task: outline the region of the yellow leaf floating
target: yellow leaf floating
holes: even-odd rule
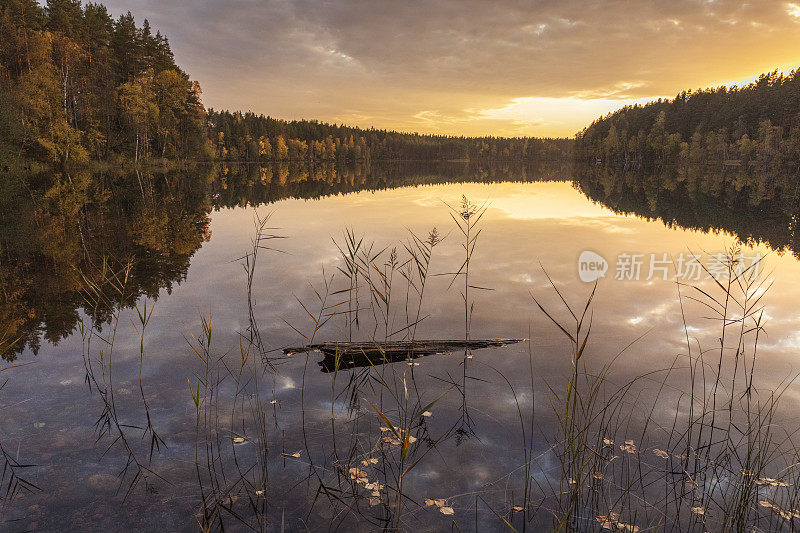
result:
[[[439,508],[443,507],[445,505],[446,501],[445,499],[432,499],[428,498],[424,500],[426,506],[434,506],[434,505]]]
[[[773,504],[766,500],[762,500],[758,502],[760,506],[770,509],[776,514],[777,514],[787,521],[790,521],[794,519],[800,519],[800,511],[796,510],[785,510]]]
[[[440,512],[444,515],[453,515],[454,511],[452,507],[444,506],[439,508]]]
[[[512,507],[512,511],[516,512],[520,512],[524,510],[524,509],[522,506],[516,505]]]
[[[755,484],[762,486],[762,485],[773,486],[787,487],[790,485],[789,483],[772,478],[764,477],[766,478],[760,478],[755,480]]]
[[[653,452],[657,456],[665,459],[669,458],[669,455],[666,451],[658,449],[654,449]]]
[[[701,506],[697,506],[699,507],[692,507],[691,510],[693,514],[698,515],[705,515],[705,508]]]
[[[615,531],[621,531],[631,533],[638,533],[640,527],[624,523],[619,521],[620,515],[614,512],[611,512],[607,515],[602,515],[595,518],[600,523],[602,528]]]
[[[366,472],[355,467],[351,467],[348,472],[351,480],[355,480],[359,483],[362,479],[366,484],[368,476]]]
[[[426,411],[422,413],[422,416],[427,417],[431,417],[432,415],[433,414],[429,411]]]
[[[299,458],[301,456],[301,452],[299,451],[292,453],[283,453],[280,455],[287,457]]]
[[[240,444],[245,442],[245,438],[241,437],[237,437],[233,438],[233,443],[236,444]]]

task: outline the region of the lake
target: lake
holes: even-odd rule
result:
[[[362,169],[267,167],[205,167],[185,172],[106,179],[108,195],[71,210],[63,197],[43,213],[23,201],[3,219],[5,355],[2,372],[0,442],[8,465],[2,531],[84,529],[196,530],[200,525],[237,530],[404,530],[605,529],[789,527],[797,505],[797,450],[790,438],[798,426],[797,352],[800,345],[800,272],[792,218],[767,205],[725,201],[715,192],[643,187],[647,180],[508,165],[488,168],[453,162],[400,164]],[[386,364],[378,358],[324,356],[319,350],[284,354],[284,348],[324,343],[442,340],[522,339],[512,345],[407,356]]]

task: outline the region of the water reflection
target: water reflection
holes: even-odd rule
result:
[[[337,194],[439,183],[517,181],[564,179],[566,172],[563,167],[534,168],[512,164],[486,167],[444,162],[435,166],[410,163],[380,166],[315,166],[285,163],[267,166],[199,166],[188,172],[150,173],[98,176],[87,174],[19,178],[6,184],[0,207],[0,286],[3,296],[0,306],[0,352],[5,360],[12,360],[27,347],[37,354],[43,340],[55,344],[75,330],[84,301],[82,276],[96,277],[105,263],[117,270],[130,263],[129,301],[114,303],[129,306],[141,295],[156,299],[163,288],[168,295],[174,284],[184,281],[192,255],[211,238],[209,222],[212,209],[272,203],[289,198],[313,199]],[[107,321],[112,309],[99,308],[94,318]]]
[[[797,218],[800,213],[800,199],[798,188],[792,184],[797,176],[776,176],[748,173],[730,175],[711,172],[700,175],[683,175],[667,171],[661,174],[646,175],[636,172],[619,172],[603,167],[580,168],[575,183],[587,196],[618,213],[631,213],[649,219],[656,219],[671,227],[677,227],[708,232],[721,230],[736,235],[742,242],[755,245],[763,243],[777,251],[787,250],[797,257],[800,252],[800,238],[796,233]]]
[[[14,346],[19,363],[1,394],[4,416],[0,441],[26,464],[38,465],[27,474],[44,490],[17,498],[4,515],[29,529],[118,527],[120,520],[145,528],[195,530],[200,526],[270,530],[299,528],[357,530],[384,528],[439,530],[447,527],[497,529],[506,519],[518,529],[552,527],[553,517],[572,512],[575,530],[613,524],[661,525],[665,509],[681,508],[663,527],[674,530],[704,527],[691,508],[706,507],[709,524],[725,518],[708,498],[736,485],[744,469],[736,448],[703,452],[726,466],[710,471],[688,464],[679,439],[668,430],[679,415],[683,421],[692,395],[690,376],[704,367],[694,345],[704,347],[710,363],[719,344],[719,321],[710,320],[702,303],[679,299],[674,279],[600,280],[590,310],[592,335],[579,361],[588,371],[580,390],[602,378],[601,394],[613,408],[571,412],[567,420],[603,421],[585,433],[590,456],[570,455],[562,440],[564,403],[576,365],[576,346],[535,304],[531,295],[572,333],[571,316],[561,297],[579,318],[594,287],[579,280],[576,259],[587,248],[611,261],[622,252],[677,254],[688,249],[723,251],[735,237],[618,214],[601,204],[591,204],[570,183],[538,180],[536,170],[515,182],[517,169],[452,169],[444,162],[441,169],[347,169],[283,181],[274,167],[263,181],[258,167],[213,168],[184,175],[148,175],[106,178],[113,196],[92,198],[72,215],[79,231],[34,220],[20,227],[32,234],[40,227],[68,234],[64,264],[77,271],[60,308],[70,314],[54,347],[27,337],[28,348]],[[470,339],[530,338],[530,343],[430,356],[381,365],[318,373],[319,354],[281,355],[283,347],[342,340],[404,338],[417,323],[414,339],[465,338],[465,306]],[[771,316],[759,354],[753,389],[774,390],[788,374],[797,350],[797,261],[789,254],[766,258],[776,286],[763,299]],[[155,472],[123,501],[129,480],[118,477],[130,454],[119,447],[109,449],[114,433],[99,436],[95,424],[112,400],[85,387],[84,342],[67,331],[78,323],[101,325],[94,347],[87,351],[99,390],[114,386],[116,420],[138,462]],[[131,277],[131,288],[104,312],[87,311],[80,273],[102,280],[102,256],[119,265],[131,258],[152,266]],[[456,275],[464,265],[464,240],[446,205],[458,206],[462,195],[487,204],[467,281]],[[243,259],[254,247],[253,205],[274,201],[269,231],[286,238],[270,243],[255,266]],[[431,254],[423,298],[418,269],[406,247],[435,227],[444,239]],[[361,293],[355,297],[344,252],[348,235],[365,245],[370,282],[359,274]],[[766,484],[749,494],[784,508],[794,501],[781,486]],[[3,258],[26,257],[21,244],[7,217],[3,229]],[[749,515],[745,521],[763,528],[780,528],[781,516],[769,510]],[[791,428],[798,394],[790,387],[783,394],[788,407],[773,419]],[[695,438],[723,426],[694,412]],[[110,321],[119,323],[113,355],[98,338],[110,333]],[[43,301],[47,269],[27,284]],[[166,444],[147,460],[154,431]],[[395,297],[388,305],[380,295],[391,277]],[[146,334],[137,322],[146,301],[149,317]],[[739,428],[757,428],[752,419],[731,417]],[[773,462],[753,480],[778,476]],[[620,503],[640,496],[648,503],[634,509]],[[36,252],[52,269],[54,250]],[[632,492],[637,481],[652,490]],[[584,459],[591,469],[575,472]],[[261,364],[265,353],[274,367]]]
[[[210,208],[209,189],[214,174],[207,171],[187,177],[176,175],[148,175],[143,178],[145,190],[131,187],[132,179],[99,178],[88,174],[47,176],[48,187],[36,189],[37,181],[18,180],[8,184],[0,208],[0,286],[3,296],[0,306],[0,345],[5,359],[13,359],[27,347],[37,354],[43,341],[56,344],[74,331],[79,319],[79,309],[84,308],[84,275],[94,280],[105,262],[116,270],[128,262],[132,264],[127,301],[117,300],[93,310],[99,320],[107,320],[115,305],[129,306],[141,294],[155,299],[163,289],[168,295],[174,285],[184,280],[193,254],[209,237]]]

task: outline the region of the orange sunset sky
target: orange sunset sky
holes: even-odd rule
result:
[[[502,0],[307,1],[303,0],[112,0],[106,3],[114,16],[130,9],[140,22],[145,18],[169,37],[177,62],[202,84],[207,108],[254,111],[285,119],[306,118],[361,126],[457,135],[540,136],[571,136],[598,116],[631,103],[672,96],[685,89],[746,82],[758,74],[776,69],[787,71],[800,64],[800,3],[775,1],[681,0],[668,1]]]

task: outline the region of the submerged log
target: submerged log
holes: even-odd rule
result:
[[[326,357],[319,363],[323,372],[332,372],[336,370],[360,367],[373,366],[405,360],[410,360],[424,356],[447,353],[457,351],[469,351],[479,349],[504,346],[521,342],[525,339],[487,339],[483,340],[427,340],[405,341],[375,342],[332,342],[296,347],[284,348],[284,353],[288,355],[313,351],[319,351]]]

